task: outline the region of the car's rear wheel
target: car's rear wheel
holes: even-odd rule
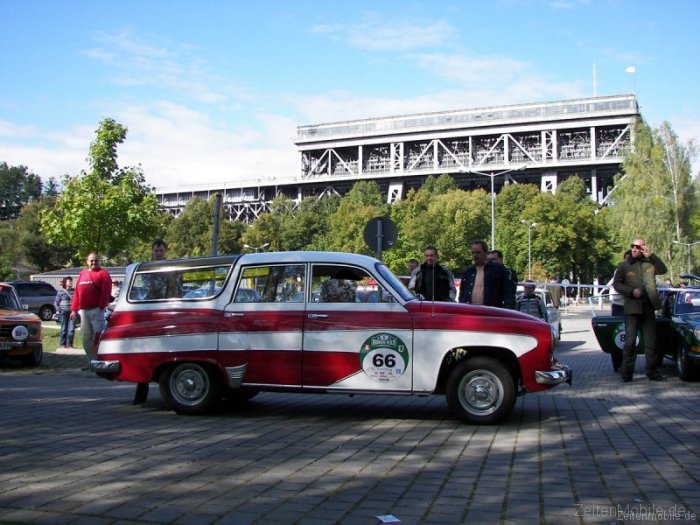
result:
[[[21,357],[21,363],[26,366],[36,367],[40,365],[43,359],[43,347],[35,347],[32,352],[32,353]]]
[[[161,396],[169,407],[180,414],[200,414],[208,412],[219,400],[221,396],[222,385],[221,376],[214,367],[197,363],[180,363],[169,368],[160,376],[159,385]]]
[[[675,362],[676,364],[676,368],[679,378],[684,381],[691,381],[696,380],[699,372],[688,356],[688,351],[687,346],[684,342],[680,344],[678,349]]]
[[[49,321],[52,319],[54,312],[54,308],[50,305],[44,305],[38,310],[38,315],[42,321]]]
[[[446,393],[447,402],[451,411],[467,423],[480,424],[495,424],[504,420],[511,412],[515,403],[516,393],[515,380],[505,365],[501,362],[495,359],[487,357],[474,357],[466,359],[458,364],[451,373],[448,379]]]

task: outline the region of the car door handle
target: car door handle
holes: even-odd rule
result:
[[[321,319],[326,318],[329,316],[326,314],[308,314],[308,318],[311,319]]]
[[[244,313],[236,312],[226,312],[224,315],[225,318],[240,317],[244,317],[245,314]]]

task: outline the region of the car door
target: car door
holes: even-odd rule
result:
[[[412,317],[389,291],[363,268],[342,264],[319,264],[311,264],[310,299],[304,317],[303,353],[303,385],[305,389],[329,391],[408,391],[412,390],[413,350]],[[362,302],[369,292],[374,298],[373,302]]]
[[[258,264],[241,267],[238,277],[230,303],[226,305],[219,333],[219,347],[222,363],[229,368],[238,367],[238,373],[242,375],[242,384],[248,386],[265,386],[300,387],[302,382],[302,335],[304,308],[304,291],[306,283],[306,264]]]

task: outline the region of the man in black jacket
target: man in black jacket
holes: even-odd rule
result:
[[[420,294],[427,300],[454,302],[456,295],[456,290],[452,273],[437,262],[438,258],[437,248],[433,246],[428,246],[424,251],[425,262],[419,266],[412,276],[408,288],[416,294]]]
[[[487,253],[487,260],[495,263],[502,264],[508,274],[511,285],[511,291],[509,292],[512,296],[512,301],[514,305],[516,301],[516,297],[517,287],[519,280],[517,275],[514,270],[506,266],[503,262],[503,253],[499,250],[494,249]]]
[[[484,240],[473,241],[471,248],[473,263],[463,274],[460,287],[459,302],[512,309],[515,307],[510,276],[503,265],[487,260],[487,246]]]

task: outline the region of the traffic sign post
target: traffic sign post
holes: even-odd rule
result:
[[[398,229],[396,225],[391,219],[384,217],[377,217],[370,220],[365,227],[364,232],[364,240],[368,246],[376,251],[376,258],[382,260],[382,252],[391,248],[397,240],[398,234]]]

